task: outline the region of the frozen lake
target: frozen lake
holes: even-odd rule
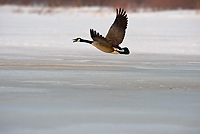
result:
[[[72,38],[79,37],[90,39],[89,33],[89,29],[93,28],[105,35],[115,17],[114,10],[105,8],[101,10],[97,8],[67,9],[69,10],[58,9],[52,14],[40,14],[33,13],[34,9],[21,7],[21,13],[15,13],[20,8],[16,7],[5,6],[0,8],[0,117],[0,134],[41,134],[45,133],[52,134],[130,134],[134,133],[139,134],[200,134],[200,128],[200,58],[200,15],[195,11],[188,10],[184,11],[170,11],[151,13],[128,13],[129,21],[127,34],[122,45],[129,47],[131,52],[130,56],[106,54],[89,45],[81,43],[72,44]],[[109,15],[104,12],[111,12]]]

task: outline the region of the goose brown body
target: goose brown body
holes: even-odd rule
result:
[[[86,40],[79,38],[74,39],[74,42],[84,42],[89,43],[96,47],[98,49],[102,51],[107,53],[120,54],[129,54],[129,52],[128,48],[122,48],[118,45],[121,44],[125,36],[125,31],[127,27],[128,21],[127,15],[125,10],[120,8],[118,9],[116,9],[116,17],[113,24],[111,26],[106,36],[107,37],[104,37],[100,34],[94,30],[92,29],[90,29],[90,34],[93,41]]]

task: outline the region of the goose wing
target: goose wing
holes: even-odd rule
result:
[[[106,46],[110,47],[109,46],[111,47],[112,46],[109,41],[97,32],[95,31],[96,30],[90,29],[90,33],[91,37],[94,41],[98,41],[101,45]]]
[[[114,22],[110,28],[107,35],[106,34],[106,39],[110,41],[112,45],[113,46],[117,46],[121,43],[122,43],[123,40],[125,35],[125,31],[127,27],[128,21],[127,15],[125,10],[120,8],[118,9],[116,9],[117,15],[116,13],[116,18]]]

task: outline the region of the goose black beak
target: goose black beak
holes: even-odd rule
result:
[[[73,39],[73,43],[76,42],[76,39]]]

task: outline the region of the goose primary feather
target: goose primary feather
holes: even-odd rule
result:
[[[97,48],[98,49],[102,51],[107,53],[120,54],[129,54],[130,52],[128,48],[126,47],[122,48],[119,46],[122,42],[125,36],[126,28],[127,30],[128,18],[126,12],[124,9],[118,8],[120,9],[116,9],[116,17],[107,34],[106,37],[104,37],[100,34],[94,30],[92,29],[90,29],[90,34],[93,41],[91,41],[80,38],[73,39],[73,42],[83,42],[91,44]]]

